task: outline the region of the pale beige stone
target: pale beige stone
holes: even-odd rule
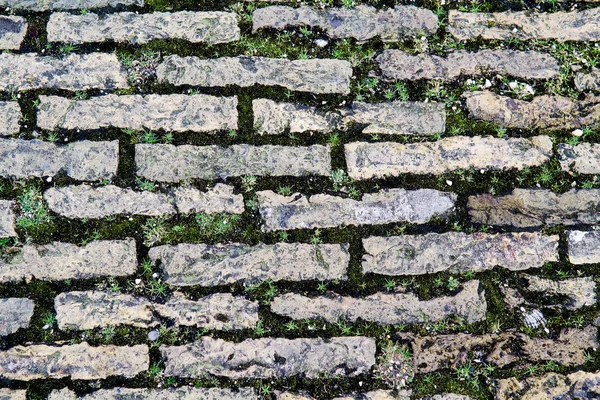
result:
[[[15,214],[13,210],[15,205],[14,201],[6,200],[0,200],[0,238],[13,237],[17,236],[15,229]]]
[[[550,398],[557,399],[596,399],[600,397],[600,371],[590,372],[579,371],[574,373],[566,375],[562,375],[555,373],[550,373],[540,377],[534,376],[527,377],[520,382],[514,377],[496,380],[493,382],[495,387],[496,395],[495,400],[509,400],[513,399],[528,400],[545,400]]]
[[[575,76],[574,81],[576,88],[580,91],[593,90],[600,91],[600,68],[592,68],[590,73],[579,72]]]
[[[8,101],[4,102],[0,102],[0,136],[9,136],[18,133],[20,130],[20,122],[22,119],[22,115],[21,110],[19,104],[15,101]],[[0,19],[1,22],[1,16]]]
[[[59,390],[53,390],[47,400],[134,400],[237,400],[259,400],[258,396],[253,388],[244,387],[232,389],[219,388],[217,387],[209,388],[185,387],[158,389],[126,388],[122,387],[110,389],[101,389],[82,396],[77,396],[76,393],[66,388]]]
[[[566,231],[567,239],[569,262],[576,265],[585,264],[600,263],[600,231],[574,231]]]
[[[562,171],[574,172],[584,174],[600,174],[600,144],[592,143],[581,143],[575,146],[564,143],[558,144],[558,155]]]
[[[234,194],[234,186],[218,183],[214,187],[205,192],[201,192],[194,188],[190,187],[178,187],[173,190],[173,194],[175,198],[175,204],[179,213],[201,212],[209,214],[222,213],[242,214],[244,211],[244,199],[242,194]]]
[[[39,11],[43,11],[67,9],[89,9],[109,7],[132,6],[144,6],[144,0],[0,0],[0,7],[7,7],[18,10]]]
[[[35,303],[27,298],[0,298],[0,336],[4,336],[12,334],[16,332],[20,329],[25,329],[29,327],[30,321],[33,314]],[[2,399],[1,393],[0,395],[0,400]]]
[[[26,396],[27,392],[26,390],[15,390],[4,388],[0,388],[0,400],[26,400]]]
[[[585,306],[593,306],[596,302],[596,295],[595,293],[596,285],[592,277],[585,277],[564,279],[556,281],[529,275],[522,275],[527,283],[526,290],[536,292],[542,296],[555,296],[568,299],[558,306],[554,305],[549,301],[545,301],[540,305],[552,308],[563,307],[568,310],[576,310]]]

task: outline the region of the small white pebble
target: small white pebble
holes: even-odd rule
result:
[[[518,30],[515,26],[515,28],[512,29],[514,30],[511,30],[515,33],[519,31]]]
[[[43,326],[42,329],[45,330],[49,329],[51,326],[51,324],[47,324]]]
[[[135,280],[135,284],[138,285],[141,283],[141,278],[140,280],[139,278]]]
[[[453,182],[450,180],[446,180],[446,184],[449,186],[452,186]]]
[[[323,39],[316,39],[315,41],[315,45],[318,47],[322,48],[328,45],[328,41]]]
[[[152,277],[156,279],[157,277],[158,279],[158,272],[157,274],[156,272],[152,274]]]
[[[52,176],[51,178],[50,176],[46,178],[46,181],[49,182],[47,183],[52,182]]]
[[[486,172],[485,169],[481,169],[480,172],[482,174],[484,174]]]
[[[575,130],[571,132],[571,135],[578,137],[581,137],[583,134],[583,130],[579,129],[575,129]]]
[[[510,89],[515,90],[517,88],[518,84],[516,81],[513,81],[509,83],[509,85]]]
[[[157,330],[153,330],[148,333],[148,339],[151,341],[155,341],[157,340],[159,336],[159,332]]]

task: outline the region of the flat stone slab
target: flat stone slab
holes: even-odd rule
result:
[[[17,101],[7,101],[5,102],[0,102],[0,137],[12,135],[18,133],[20,130],[20,122],[22,119],[22,115],[20,107]],[[1,23],[1,16],[0,18],[0,25]]]
[[[11,255],[6,259],[0,260],[0,282],[17,282],[24,279],[28,282],[34,277],[40,280],[56,281],[70,279],[86,279],[104,276],[125,276],[133,274],[137,269],[136,246],[134,239],[125,240],[107,240],[93,241],[84,246],[79,246],[67,243],[55,242],[45,245],[24,245],[18,253]]]
[[[428,79],[449,80],[464,76],[468,76],[494,73],[513,76],[526,79],[550,79],[558,76],[560,68],[557,60],[549,55],[534,51],[496,50],[482,50],[474,52],[459,50],[450,53],[444,57],[425,53],[413,55],[400,50],[390,49],[383,51],[376,59],[383,74],[386,78],[396,80],[413,80]]]
[[[284,6],[274,6],[259,8],[255,10],[252,16],[253,32],[263,28],[284,29],[291,26],[308,26],[323,29],[330,38],[354,38],[361,42],[378,37],[385,42],[394,42],[416,36],[434,34],[438,29],[438,18],[432,11],[418,7],[398,5],[394,8],[379,10],[373,7],[364,5],[359,5],[352,8],[331,8],[319,9],[307,6],[295,8]]]
[[[476,91],[463,94],[466,99],[466,105],[472,117],[476,119],[492,122],[497,125],[508,128],[552,130],[571,129],[596,126],[600,125],[600,98],[589,96],[584,100],[576,100],[556,95],[548,95],[536,96],[530,101],[515,99],[488,91]]]
[[[336,323],[340,320],[346,320],[354,322],[359,319],[384,325],[393,325],[430,323],[456,316],[464,320],[469,324],[481,321],[486,319],[487,306],[484,290],[479,294],[479,281],[474,281],[464,283],[460,292],[454,296],[445,296],[423,301],[413,294],[392,294],[378,293],[362,298],[345,297],[332,293],[320,297],[312,298],[293,293],[288,293],[274,298],[271,303],[271,309],[273,313],[289,317],[295,320],[312,319],[321,319],[331,323]]]
[[[566,298],[567,300],[557,305],[550,301],[543,302],[540,306],[552,308],[564,308],[568,310],[576,310],[586,306],[593,306],[596,302],[596,295],[595,293],[596,285],[592,277],[570,278],[557,281],[530,275],[523,275],[520,277],[527,282],[525,289],[531,292],[537,292],[538,296],[552,296]]]
[[[361,200],[357,200],[322,194],[313,195],[309,198],[298,193],[288,196],[283,196],[271,191],[261,191],[256,193],[259,204],[259,211],[264,222],[262,229],[267,232],[275,230],[306,229],[335,227],[347,225],[374,225],[398,222],[425,223],[435,217],[444,218],[454,212],[454,207],[457,197],[454,193],[450,193],[429,189],[422,189],[410,191],[402,189],[387,189],[376,193],[364,194]]]
[[[521,40],[545,40],[572,41],[595,41],[600,40],[600,33],[597,22],[600,18],[600,8],[591,8],[584,11],[540,13],[533,13],[528,11],[516,12],[481,13],[473,12],[461,12],[454,10],[449,10],[447,31],[457,39],[462,40],[473,40],[480,38],[488,40],[492,39],[503,40],[514,38]]]
[[[16,346],[0,352],[0,376],[6,379],[29,381],[37,379],[58,379],[68,377],[74,380],[86,380],[105,379],[111,376],[116,376],[132,378],[138,374],[147,370],[149,366],[149,348],[145,345],[140,345],[125,347],[110,345],[93,347],[84,342],[79,344],[58,346],[40,345]]]
[[[164,39],[168,40],[179,39],[197,43],[219,44],[239,40],[240,36],[240,30],[237,24],[237,17],[236,13],[220,12],[201,12],[182,11],[178,12],[158,12],[141,14],[126,12],[102,15],[91,13],[80,15],[65,13],[54,13],[50,16],[47,26],[48,42],[84,43],[113,41],[118,42],[127,42],[135,44],[144,44],[153,40]]]
[[[406,235],[391,237],[369,237],[362,240],[366,254],[362,258],[363,273],[373,273],[390,276],[399,275],[418,275],[435,273],[444,271],[454,273],[469,271],[479,272],[492,269],[497,266],[513,271],[517,271],[532,268],[541,268],[545,262],[558,261],[558,235],[547,236],[536,232],[507,233],[499,234],[450,232],[442,234],[430,233],[423,235]]]
[[[600,90],[600,68],[592,68],[591,73],[586,73],[580,72],[575,75],[574,82],[576,87],[579,91],[594,90]]]
[[[355,142],[344,145],[348,174],[351,178],[359,180],[392,176],[397,176],[408,173],[417,174],[430,174],[439,175],[459,169],[496,169],[500,170],[513,169],[519,170],[528,167],[541,165],[552,157],[553,153],[551,139],[547,136],[538,136],[530,138],[505,138],[456,136],[443,139],[433,142],[427,142],[404,144],[393,142],[381,142],[375,143]]]
[[[0,49],[17,50],[19,49],[24,38],[27,32],[27,21],[24,17],[5,15],[0,17]]]
[[[338,130],[345,130],[349,125],[356,124],[363,127],[362,133],[369,134],[403,134],[428,135],[444,132],[446,119],[445,105],[443,103],[405,102],[398,101],[386,103],[374,103],[354,102],[349,107],[332,112],[320,113],[317,107],[313,107],[300,104],[286,103],[279,103],[266,99],[255,99],[253,103],[254,126],[258,134],[282,134],[289,129],[289,133],[299,133],[313,131],[326,133]]]
[[[0,0],[0,7],[9,7],[16,10],[39,11],[59,10],[80,9],[89,9],[109,7],[132,6],[144,6],[144,0],[54,0],[50,1],[30,0]]]
[[[47,89],[61,89],[75,91],[81,91],[91,89],[115,89],[128,88],[127,73],[115,54],[109,53],[71,54],[61,58],[45,56],[39,56],[34,53],[17,54],[4,53],[0,55],[0,91]]]
[[[583,264],[600,263],[600,231],[567,231],[567,240],[569,261],[573,264],[579,265]]]
[[[17,236],[14,226],[15,226],[15,215],[13,210],[15,205],[14,201],[6,200],[0,200],[0,238],[13,237]]]
[[[280,86],[293,91],[311,92],[320,94],[331,93],[350,94],[350,79],[353,73],[351,65],[348,61],[332,59],[293,60],[259,57],[226,57],[214,59],[201,59],[197,57],[181,57],[177,55],[170,55],[157,67],[156,74],[159,81],[177,86],[186,85],[209,87],[223,87],[230,86],[249,87],[255,85]]]
[[[225,285],[240,281],[251,283],[269,279],[273,281],[334,280],[347,280],[347,271],[350,257],[347,244],[321,244],[317,245],[296,243],[280,243],[273,245],[261,244],[254,246],[239,244],[184,244],[160,246],[151,248],[148,255],[153,262],[159,261],[166,282],[171,285],[184,286],[198,285],[207,286]]]
[[[13,390],[4,388],[0,388],[0,400],[26,400],[26,396],[27,392],[26,390]]]
[[[373,391],[361,393],[354,393],[333,398],[331,400],[411,400],[411,392],[406,390],[401,390],[397,393],[380,389]],[[315,398],[307,394],[274,391],[275,397],[276,400],[316,400]]]
[[[166,182],[176,182],[195,178],[210,180],[222,178],[247,175],[270,176],[299,176],[314,175],[329,176],[331,172],[331,158],[329,146],[315,145],[305,147],[293,146],[266,145],[262,146],[245,145],[235,145],[224,147],[214,145],[206,146],[155,144],[135,144],[135,160],[137,171],[137,175],[153,181]]]
[[[600,372],[589,372],[579,371],[567,375],[563,375],[555,373],[551,373],[538,377],[532,376],[519,381],[514,377],[503,379],[493,381],[495,387],[496,395],[495,400],[501,400],[517,399],[524,400],[535,400],[551,397],[557,399],[561,398],[566,399],[592,399],[597,398],[600,388]]]
[[[204,192],[202,192],[192,187],[181,186],[173,189],[174,200],[178,213],[202,212],[208,214],[223,213],[242,214],[244,211],[244,199],[242,194],[234,194],[234,186],[218,183],[214,187]]]
[[[113,178],[117,173],[119,153],[118,140],[110,141],[89,141],[85,140],[71,143],[67,145],[59,145],[49,142],[38,140],[0,139],[0,177],[21,179],[20,178],[54,176],[62,172],[73,179],[85,181],[96,181]]]
[[[558,144],[558,155],[562,171],[581,173],[582,174],[600,174],[600,145],[595,143],[581,143],[575,146],[564,143]]]
[[[568,225],[588,224],[593,225],[600,223],[600,213],[598,213],[598,204],[600,204],[600,189],[574,189],[562,194],[558,194],[546,189],[514,189],[510,195],[495,197],[489,194],[470,196],[467,205],[472,222],[490,225],[525,227],[532,227],[544,225],[553,226],[561,224]]]
[[[78,100],[55,96],[39,96],[40,103],[38,107],[37,122],[40,128],[50,130],[58,128],[90,130],[108,127],[127,128],[138,130],[159,130],[181,132],[191,131],[198,132],[238,129],[237,97],[218,97],[200,94],[192,95],[175,94],[167,95],[116,95],[110,94],[85,100]]]
[[[117,399],[154,400],[216,400],[220,399],[225,400],[258,400],[259,398],[254,389],[246,387],[231,389],[219,388],[215,387],[211,388],[184,387],[163,389],[138,389],[121,387],[110,389],[103,389],[81,396],[77,396],[76,393],[66,388],[59,390],[53,390],[49,395],[48,400],[113,400]]]
[[[30,321],[33,314],[34,306],[34,302],[26,298],[0,298],[0,336],[6,336],[16,332],[21,328],[25,329],[29,327]],[[0,399],[2,399],[1,394]]]
[[[273,338],[251,339],[236,343],[208,337],[203,337],[195,342],[184,346],[160,346],[160,351],[165,364],[164,376],[173,376],[195,378],[211,375],[221,376],[234,379],[253,378],[277,379],[301,375],[307,378],[342,376],[356,376],[368,372],[375,362],[376,343],[373,338],[359,337],[338,337],[327,339],[293,339]]]

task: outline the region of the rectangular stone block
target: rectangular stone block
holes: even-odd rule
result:
[[[15,205],[13,201],[7,200],[0,200],[0,238],[13,237],[17,236],[14,226],[15,226],[15,215],[13,210]]]
[[[321,244],[317,245],[296,243],[280,243],[273,245],[259,244],[255,246],[234,243],[213,245],[201,244],[185,244],[158,246],[150,249],[149,258],[154,262],[159,261],[166,282],[171,285],[184,286],[198,285],[205,286],[216,286],[229,284],[240,281],[251,283],[269,279],[273,281],[334,280],[346,280],[349,257],[348,244]]]
[[[233,145],[228,147],[212,146],[198,146],[184,145],[178,146],[163,144],[136,144],[135,149],[135,161],[138,175],[150,180],[162,182],[176,182],[195,178],[210,180],[229,177],[247,175],[270,176],[299,176],[314,175],[329,176],[331,172],[331,158],[328,146],[316,145],[301,147],[270,145],[261,146],[245,145]]]
[[[396,5],[396,7],[379,10],[373,7],[364,5],[360,5],[350,8],[328,8],[320,9],[308,6],[302,6],[295,8],[284,6],[274,6],[257,8],[252,15],[253,32],[263,28],[284,29],[291,26],[307,26],[319,28],[325,31],[330,38],[354,38],[361,42],[378,37],[385,42],[393,42],[422,35],[432,35],[437,31],[438,25],[437,16],[429,10],[412,6]]]
[[[396,176],[403,174],[430,174],[439,175],[459,169],[496,169],[500,170],[517,169],[540,165],[549,160],[553,154],[552,147],[552,142],[548,136],[538,136],[530,138],[514,138],[472,137],[457,136],[443,139],[433,142],[428,142],[404,144],[393,142],[381,142],[375,143],[355,142],[344,145],[348,174],[351,178],[359,180]]]
[[[17,101],[7,101],[5,102],[0,102],[0,136],[7,136],[15,134],[20,131],[20,123],[22,119],[22,115],[20,107]],[[0,24],[1,22],[1,16],[0,18]]]
[[[21,179],[22,178],[54,176],[62,172],[73,179],[87,181],[98,181],[104,179],[110,179],[116,176],[118,166],[119,148],[118,141],[89,141],[85,140],[59,146],[53,143],[39,140],[0,139],[0,177]]]
[[[558,144],[558,155],[562,171],[574,172],[584,174],[600,174],[600,144],[592,143],[582,143],[574,146],[564,143]]]
[[[126,12],[101,15],[91,13],[80,15],[65,13],[53,13],[48,22],[47,29],[49,42],[85,43],[110,41],[142,44],[159,39],[181,39],[196,43],[218,44],[239,40],[240,32],[237,22],[237,17],[236,13],[220,12],[203,12],[181,11],[179,12],[159,12],[139,14],[131,12]]]
[[[26,396],[27,392],[26,390],[15,390],[4,388],[0,388],[0,400],[26,400]]]
[[[39,11],[59,10],[80,9],[89,9],[109,7],[134,6],[144,6],[144,0],[53,0],[49,1],[31,0],[0,0],[0,7],[9,7],[16,10]]]
[[[18,50],[27,32],[28,23],[26,19],[19,16],[4,15],[0,17],[0,49],[14,50]]]
[[[311,92],[320,94],[331,93],[350,94],[350,79],[353,73],[351,65],[348,61],[332,59],[293,60],[259,57],[225,57],[214,59],[201,59],[197,57],[181,57],[177,55],[171,55],[166,57],[158,67],[156,72],[159,82],[166,83],[177,86],[186,85],[209,87],[223,87],[230,86],[249,87],[254,85],[279,86],[294,91]]]
[[[547,236],[537,232],[529,233],[525,232],[498,234],[450,232],[442,234],[430,233],[423,235],[405,235],[393,237],[371,237],[363,239],[363,245],[365,252],[362,263],[363,273],[373,273],[392,276],[397,275],[418,275],[435,273],[444,271],[454,273],[469,271],[479,272],[491,269],[497,266],[513,271],[517,271],[532,268],[541,268],[545,262],[558,261],[558,235]]]
[[[590,73],[580,72],[575,75],[574,81],[576,88],[580,91],[593,90],[600,91],[600,69],[593,66]]]
[[[376,59],[384,76],[393,80],[413,80],[428,79],[449,80],[457,78],[462,75],[467,76],[479,75],[487,73],[496,73],[504,75],[509,75],[525,79],[550,79],[558,76],[560,68],[557,60],[550,55],[534,51],[496,50],[482,50],[474,52],[459,50],[449,53],[444,57],[423,53],[413,55],[400,50],[389,49],[383,51]]]
[[[130,388],[121,387],[110,389],[101,389],[82,396],[77,396],[76,393],[67,388],[59,390],[53,390],[49,395],[48,400],[134,400],[259,400],[258,396],[253,388],[245,387],[229,389],[215,387],[211,388],[202,388],[181,386],[177,388],[159,389],[152,389]]]
[[[137,268],[136,245],[133,239],[125,240],[108,240],[94,241],[82,246],[67,243],[55,242],[45,245],[24,245],[20,252],[9,255],[7,259],[0,259],[0,283],[7,282],[29,281],[34,277],[40,280],[56,281],[70,279],[86,279],[104,276],[125,276],[133,274]]]
[[[573,264],[579,265],[584,264],[600,263],[600,231],[579,231],[574,230],[566,232],[567,236],[568,251],[569,261]]]
[[[329,339],[293,339],[273,338],[251,339],[238,343],[229,342],[219,339],[204,337],[191,344],[182,346],[161,346],[160,350],[165,364],[164,376],[173,376],[195,378],[206,376],[210,374],[235,379],[253,378],[276,379],[301,375],[308,378],[343,376],[356,376],[368,372],[375,362],[375,339],[359,337],[337,337]]]
[[[29,326],[32,315],[33,317],[34,302],[26,298],[0,298],[0,336],[6,336],[14,333],[21,329],[27,329]],[[0,393],[0,400],[2,399],[1,392]]]
[[[128,128],[136,130],[159,130],[181,132],[191,131],[196,132],[204,132],[238,129],[237,97],[218,97],[200,94],[192,95],[175,94],[167,95],[116,95],[110,94],[85,100],[69,99],[57,96],[40,96],[40,103],[38,107],[37,122],[40,128],[50,130],[58,128],[88,130],[99,129],[107,127]]]
[[[542,376],[528,376],[520,381],[514,377],[492,381],[496,392],[496,399],[500,400],[507,399],[534,400],[539,399],[540,393],[547,393],[550,389],[554,398],[569,398],[575,393],[583,399],[587,398],[592,399],[597,396],[600,391],[600,371],[592,372],[578,371],[567,375],[563,375],[556,373],[548,373]]]
[[[540,307],[553,308],[563,308],[567,310],[576,310],[586,306],[593,306],[596,302],[596,297],[595,293],[596,285],[592,277],[584,277],[556,280],[548,279],[530,275],[522,274],[518,283],[526,282],[524,285],[519,287],[528,291],[536,293],[536,301],[539,301]]]
[[[69,377],[74,380],[88,380],[105,379],[112,376],[132,378],[138,374],[147,370],[149,366],[149,351],[147,345],[139,345],[127,347],[121,347],[110,345],[93,347],[84,342],[79,344],[58,346],[40,345],[16,346],[0,352],[0,376],[6,379],[29,381],[37,379],[59,379]]]
[[[454,206],[457,198],[455,194],[428,189],[409,191],[402,189],[390,189],[370,194],[364,194],[361,200],[357,200],[322,194],[314,195],[309,198],[297,193],[290,196],[283,196],[271,191],[261,191],[256,193],[259,203],[259,210],[264,222],[262,229],[267,232],[275,230],[306,229],[335,227],[347,225],[374,225],[398,222],[425,223],[436,217],[444,218],[454,212]]]
[[[40,56],[35,53],[16,54],[3,52],[0,56],[0,90],[5,91],[47,89],[61,89],[75,91],[81,91],[91,89],[102,89],[109,90],[129,87],[125,70],[115,54],[96,53],[84,54],[71,54],[61,58]]]

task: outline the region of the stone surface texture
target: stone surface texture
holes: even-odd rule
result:
[[[259,398],[254,389],[245,387],[235,389],[215,388],[207,388],[185,387],[162,389],[146,389],[117,387],[113,389],[101,389],[82,396],[77,396],[76,393],[66,388],[59,390],[53,390],[49,395],[48,400],[258,400]]]
[[[586,174],[600,174],[600,144],[592,143],[581,143],[573,146],[565,143],[558,144],[558,155],[562,171],[565,171]]]
[[[522,275],[527,283],[526,289],[533,292],[537,292],[543,296],[552,296],[565,297],[567,300],[561,305],[568,310],[576,310],[585,306],[593,306],[596,302],[596,295],[595,293],[596,285],[593,279],[589,277],[573,278],[560,280],[556,281],[535,276],[529,275]],[[541,303],[541,307],[557,308],[550,301]]]
[[[600,231],[579,231],[573,230],[566,232],[567,236],[568,254],[570,263],[578,265],[583,264],[600,263]]]
[[[200,191],[192,187],[187,187],[181,186],[174,189],[173,193],[175,200],[175,205],[179,213],[201,212],[209,214],[222,213],[242,214],[244,211],[244,199],[242,194],[234,194],[234,187],[227,184],[217,183],[214,187],[206,191]]]
[[[16,332],[21,328],[25,329],[29,327],[30,321],[33,315],[34,307],[34,302],[26,298],[0,298],[0,336],[5,336]]]
[[[26,35],[28,26],[27,21],[24,17],[4,15],[0,17],[0,49],[15,50],[19,49]]]
[[[20,130],[20,122],[22,119],[22,115],[20,107],[17,101],[7,101],[5,102],[0,102],[0,137],[12,135],[18,133]],[[0,18],[0,25],[1,23],[1,16]]]
[[[0,238],[12,237],[16,237],[17,233],[15,230],[15,215],[13,210],[15,205],[14,201],[4,200],[0,200]]]
[[[16,10],[39,11],[59,10],[80,9],[91,9],[109,7],[134,6],[144,6],[144,0],[0,0],[0,7],[9,7]]]
[[[505,379],[496,380],[494,384],[496,392],[496,400],[504,400],[515,399],[526,400],[559,399],[574,399],[591,400],[600,397],[600,372],[589,372],[579,371],[566,375],[562,375],[555,373],[550,373],[540,377],[529,377],[519,381],[513,377]]]
[[[0,400],[26,400],[26,396],[27,392],[26,390],[13,390],[5,388],[0,388]]]
[[[592,68],[590,73],[586,73],[580,72],[575,75],[574,81],[576,88],[580,91],[593,90],[600,91],[600,68]]]

